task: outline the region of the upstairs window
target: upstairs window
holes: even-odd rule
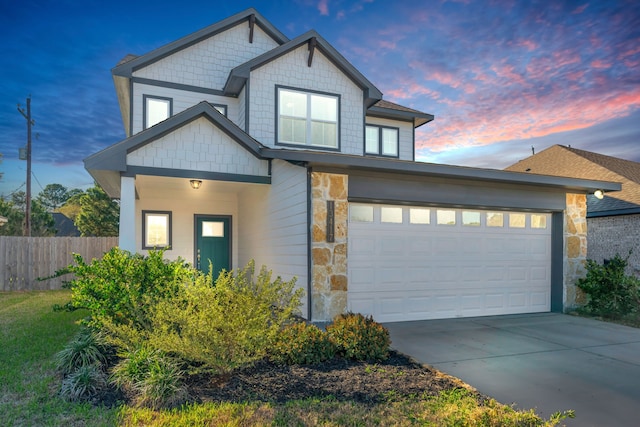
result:
[[[339,96],[334,95],[296,90],[279,87],[277,91],[278,107],[278,130],[277,140],[279,144],[301,145],[332,149],[338,149],[338,139]]]
[[[145,129],[151,127],[160,122],[169,118],[172,114],[172,98],[156,97],[147,95],[143,95],[143,104],[144,108],[143,115],[144,120],[143,127]]]
[[[371,125],[366,125],[365,150],[365,154],[378,155],[392,157],[398,157],[399,133],[399,129],[397,128],[386,127]]]

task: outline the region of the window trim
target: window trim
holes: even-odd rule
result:
[[[228,106],[224,104],[211,103],[211,105],[219,112],[221,111],[217,109],[219,108],[224,110],[225,111],[220,113],[225,117],[229,117],[227,116],[228,112]]]
[[[390,158],[399,158],[400,154],[400,128],[391,126],[382,125],[369,123],[365,123],[364,142],[363,151],[364,155],[369,156],[383,157]],[[397,134],[396,145],[396,155],[382,154],[383,142],[383,129],[389,129],[396,130]],[[367,130],[368,127],[377,128],[378,130],[378,152],[376,153],[368,152],[366,140]]]
[[[172,245],[172,211],[144,210],[142,210],[142,249],[155,249],[160,248],[171,249]],[[168,218],[166,231],[167,235],[167,245],[162,246],[154,245],[153,246],[148,244],[147,235],[147,218],[153,215],[164,216]]]
[[[150,99],[166,101],[169,101],[169,115],[167,119],[173,116],[173,98],[153,95],[143,94],[143,113],[142,117],[143,123],[143,131],[149,127],[147,123],[147,101]]]
[[[309,89],[305,89],[281,85],[275,85],[275,136],[274,134],[275,145],[301,148],[302,147],[317,150],[323,150],[336,152],[341,150],[341,95],[339,94],[320,91]],[[281,142],[279,137],[280,129],[279,130],[280,115],[279,94],[281,89],[283,90],[301,93],[308,96],[314,94],[336,98],[336,147],[308,144],[300,144],[285,142]],[[307,122],[306,131],[308,136],[310,131],[309,126],[310,118],[308,113],[306,118]]]

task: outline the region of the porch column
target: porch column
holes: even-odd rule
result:
[[[132,252],[136,252],[136,236],[135,232],[136,228],[135,219],[135,178],[122,176],[121,181],[120,211],[119,228],[119,248]]]

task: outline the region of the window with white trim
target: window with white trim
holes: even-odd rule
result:
[[[279,87],[277,91],[278,107],[278,131],[277,140],[279,144],[286,144],[310,146],[333,149],[338,149],[339,107],[339,96],[327,94],[302,91]]]
[[[367,154],[394,157],[398,157],[399,135],[399,128],[386,127],[374,125],[366,125],[365,140],[365,153]]]
[[[172,98],[158,97],[146,95],[143,95],[144,110],[143,115],[144,120],[143,127],[145,129],[151,127],[160,122],[169,118],[172,114],[172,104],[173,100]]]

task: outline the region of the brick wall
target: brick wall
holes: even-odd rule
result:
[[[623,215],[606,217],[590,218],[587,221],[589,230],[588,237],[588,258],[596,261],[600,263],[604,260],[612,258],[617,254],[626,257],[631,249],[632,251],[627,270],[627,274],[635,274],[640,276],[640,214],[634,215]]]

